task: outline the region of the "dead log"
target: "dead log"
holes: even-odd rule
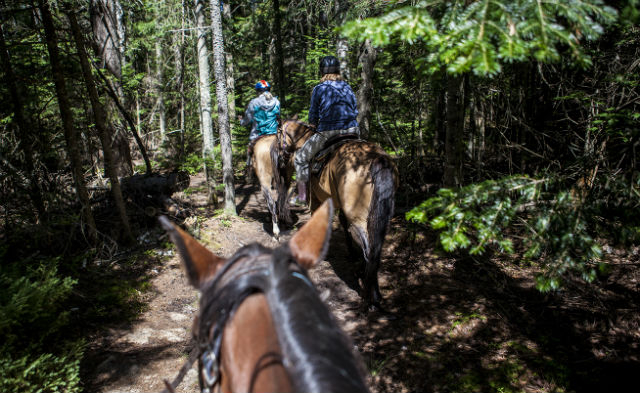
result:
[[[140,174],[121,179],[121,185],[123,194],[128,201],[143,211],[148,216],[154,216],[158,214],[160,210],[171,212],[176,209],[176,203],[170,196],[189,187],[190,179],[188,172],[181,171],[167,174],[162,174],[154,173],[150,175],[144,174]]]

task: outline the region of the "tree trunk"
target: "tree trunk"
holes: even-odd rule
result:
[[[224,43],[222,31],[221,7],[220,0],[211,0],[210,3],[212,22],[213,40],[214,64],[214,73],[216,77],[216,92],[218,112],[218,122],[223,169],[223,182],[225,187],[224,210],[229,214],[236,214],[235,195],[230,129],[224,59]]]
[[[6,46],[3,29],[0,24],[0,56],[4,70],[5,79],[10,93],[14,111],[14,118],[18,128],[19,134],[19,147],[25,153],[24,164],[30,181],[29,196],[37,212],[36,222],[45,219],[46,210],[38,176],[37,176],[34,163],[35,157],[32,147],[33,136],[30,132],[31,129],[24,114],[24,108],[21,95],[16,84],[16,80],[10,60],[10,56]]]
[[[366,139],[369,135],[370,129],[372,100],[373,96],[373,75],[375,63],[377,55],[375,48],[371,44],[371,42],[368,38],[363,44],[359,60],[361,67],[361,84],[357,93],[358,115],[357,122],[358,120],[361,136]]]
[[[122,8],[117,0],[91,0],[89,10],[94,39],[94,48],[97,55],[102,59],[103,67],[107,68],[119,81],[122,76],[122,64],[124,52],[124,29]]]
[[[278,97],[282,107],[286,107],[286,98],[285,94],[287,90],[286,85],[285,87],[286,81],[284,75],[284,64],[283,60],[284,56],[283,52],[281,26],[282,26],[279,0],[273,0],[273,10],[274,14],[273,25],[273,34],[275,37],[275,58],[277,85]]]
[[[175,77],[179,95],[178,120],[179,135],[176,161],[181,163],[185,155],[185,137],[185,94],[184,83],[185,69],[184,65],[185,25],[185,4],[183,0],[181,2],[181,30],[178,37],[174,36],[174,49],[175,71]]]
[[[429,122],[434,131],[433,148],[436,155],[441,156],[443,152],[443,148],[445,144],[446,134],[445,125],[446,105],[446,87],[444,81],[444,69],[441,74],[436,74],[432,80],[432,89],[434,92],[433,96],[434,100],[432,104],[433,108],[429,118]]]
[[[111,139],[107,124],[107,117],[100,101],[86,51],[84,41],[74,13],[72,10],[67,12],[71,30],[74,38],[86,87],[89,97],[93,113],[96,128],[102,145],[105,164],[105,172],[111,183],[111,189],[115,204],[118,211],[125,238],[128,243],[133,243],[134,239],[129,223],[125,205],[121,190],[111,146]]]
[[[351,78],[349,67],[348,54],[350,50],[349,45],[347,39],[340,37],[336,43],[336,55],[339,60],[340,64],[340,70],[341,74],[346,80],[350,80],[350,76]],[[371,42],[367,39],[366,41]]]
[[[216,185],[214,174],[215,155],[214,148],[213,125],[212,121],[211,110],[210,81],[209,83],[210,73],[208,59],[208,51],[206,43],[206,29],[203,0],[195,0],[195,13],[197,29],[197,50],[199,74],[200,110],[201,131],[203,136],[203,154],[206,178],[209,190],[209,202],[217,207]]]
[[[139,148],[146,166],[146,173],[149,174],[152,172],[152,167],[145,148],[136,129],[134,122],[131,116],[120,101],[118,94],[109,81],[98,68],[93,65],[100,78],[103,82],[107,92],[125,120]],[[115,161],[118,162],[118,157],[114,152]]]
[[[78,148],[78,136],[74,125],[74,121],[69,100],[67,96],[66,86],[60,61],[59,54],[53,21],[48,4],[45,0],[39,0],[39,6],[42,16],[42,20],[55,88],[64,130],[64,135],[69,156],[74,180],[76,187],[76,191],[82,207],[81,215],[86,225],[88,238],[91,243],[96,243],[97,239],[97,234],[95,222],[93,217],[89,198],[82,169],[82,162],[80,152]]]
[[[459,76],[449,75],[447,79],[447,91],[446,116],[447,122],[446,126],[445,147],[445,164],[443,182],[446,187],[459,187],[462,183],[463,179],[462,166],[463,162],[464,134],[464,103],[463,90],[465,77]]]
[[[166,116],[164,103],[163,90],[164,85],[163,76],[163,67],[162,44],[160,39],[158,38],[155,45],[156,74],[155,87],[157,98],[158,122],[161,143],[165,141],[166,133]]]
[[[235,122],[236,117],[235,94],[235,81],[234,72],[233,55],[230,47],[228,47],[225,54],[226,58],[226,71],[227,85],[229,109],[229,115],[231,122]],[[228,1],[223,3],[223,17],[227,22],[230,30],[233,26],[233,20],[231,14],[231,6]]]

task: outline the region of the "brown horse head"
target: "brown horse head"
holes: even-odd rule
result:
[[[305,271],[324,258],[330,237],[333,208],[330,200],[322,206],[288,243],[274,250],[255,244],[243,247],[228,259],[216,256],[182,230],[162,217],[161,222],[175,243],[181,256],[191,284],[202,292],[199,315],[194,325],[199,362],[199,379],[202,391],[211,391],[217,386],[223,392],[367,392],[360,369],[352,353],[350,344],[319,297]]]
[[[282,149],[289,154],[302,147],[302,146],[311,136],[315,131],[315,129],[306,123],[299,121],[296,119],[290,119],[283,122],[281,129],[280,128],[278,138]]]

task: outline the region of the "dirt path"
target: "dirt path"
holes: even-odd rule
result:
[[[347,283],[354,282],[343,234],[336,221],[328,256],[310,275],[344,330],[352,337],[370,374],[372,392],[576,392],[627,391],[640,367],[640,258],[638,250],[610,250],[611,269],[593,285],[569,281],[565,289],[555,294],[541,294],[534,287],[535,267],[517,266],[513,260],[454,258],[434,253],[435,239],[407,231],[403,218],[395,217],[386,240],[380,275],[381,288],[388,309],[401,318],[394,321],[383,321],[358,311],[359,299]],[[146,311],[132,324],[112,328],[95,338],[88,349],[100,355],[88,391],[104,393],[161,391],[163,378],[172,379],[183,364],[190,349],[190,326],[197,307],[196,291],[188,286],[177,256],[165,256],[153,273]],[[236,192],[239,218],[210,217],[193,226],[204,243],[213,251],[228,257],[238,248],[253,241],[272,247],[278,244],[267,232],[270,228],[266,207],[256,188],[240,184]],[[178,392],[195,392],[199,389],[193,368],[179,387]],[[182,195],[203,212],[202,194]],[[293,209],[300,226],[310,217],[303,209]],[[287,241],[291,233],[285,231],[280,241]],[[200,179],[192,179],[191,187],[199,186]]]

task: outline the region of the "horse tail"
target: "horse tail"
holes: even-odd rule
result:
[[[367,231],[369,247],[369,251],[366,257],[367,264],[365,266],[365,285],[370,284],[377,283],[377,273],[381,257],[382,246],[387,232],[388,226],[393,215],[395,206],[396,172],[395,166],[390,157],[386,155],[380,155],[372,161],[370,169],[371,179],[373,186],[373,193],[371,199],[367,221]]]
[[[276,203],[276,212],[279,222],[286,224],[291,224],[292,220],[290,211],[288,190],[290,184],[290,180],[288,176],[286,162],[280,162],[285,159],[280,154],[280,149],[278,145],[278,139],[277,137],[271,146],[270,153],[273,175],[277,196],[275,203]]]

